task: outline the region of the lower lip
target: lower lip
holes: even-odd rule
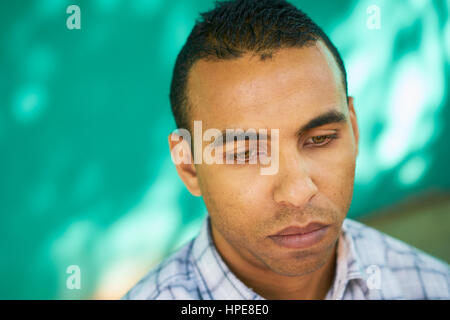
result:
[[[269,237],[278,245],[283,247],[290,248],[300,249],[309,247],[321,241],[325,236],[328,229],[328,226],[315,230],[309,233],[303,234],[288,235],[272,236]]]

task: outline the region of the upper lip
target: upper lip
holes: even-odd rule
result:
[[[272,236],[290,235],[303,234],[308,233],[325,227],[329,225],[317,222],[312,222],[303,227],[297,226],[290,226],[286,228],[283,229],[277,233]]]

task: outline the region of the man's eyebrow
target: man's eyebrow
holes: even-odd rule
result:
[[[311,129],[319,127],[327,124],[336,123],[342,123],[346,122],[347,118],[345,114],[337,110],[331,110],[329,111],[324,113],[310,120],[297,131],[297,136],[300,136],[305,132]]]

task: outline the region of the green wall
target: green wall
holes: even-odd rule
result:
[[[166,137],[175,127],[170,111],[168,96],[173,63],[199,12],[212,8],[212,1],[186,0],[110,0],[70,1],[58,0],[28,1],[0,1],[0,299],[39,299],[118,298],[152,266],[195,234],[205,213],[203,202],[189,194],[178,177],[170,158]],[[399,202],[410,195],[433,189],[450,191],[450,140],[447,135],[450,128],[450,36],[449,5],[447,1],[342,1],[291,1],[311,16],[328,33],[343,55],[348,73],[350,94],[355,96],[361,138],[354,197],[349,216],[356,218]],[[76,3],[81,9],[81,30],[68,30],[66,7]],[[69,265],[78,265],[81,271],[81,290],[71,290],[66,287]],[[380,29],[369,29],[366,22],[372,16],[366,9],[373,4],[380,8]]]

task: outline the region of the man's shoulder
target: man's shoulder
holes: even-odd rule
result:
[[[196,284],[195,277],[194,266],[190,258],[190,253],[195,239],[193,239],[152,268],[148,273],[125,294],[121,299],[124,300],[153,300],[194,299],[198,299],[198,288]]]
[[[417,248],[376,229],[354,220],[345,219],[345,230],[351,237],[353,241],[354,249],[360,260],[364,268],[371,266],[376,266],[380,268],[382,276],[387,285],[392,286],[397,285],[401,290],[402,295],[407,298],[430,299],[450,298],[450,268],[447,263]]]

